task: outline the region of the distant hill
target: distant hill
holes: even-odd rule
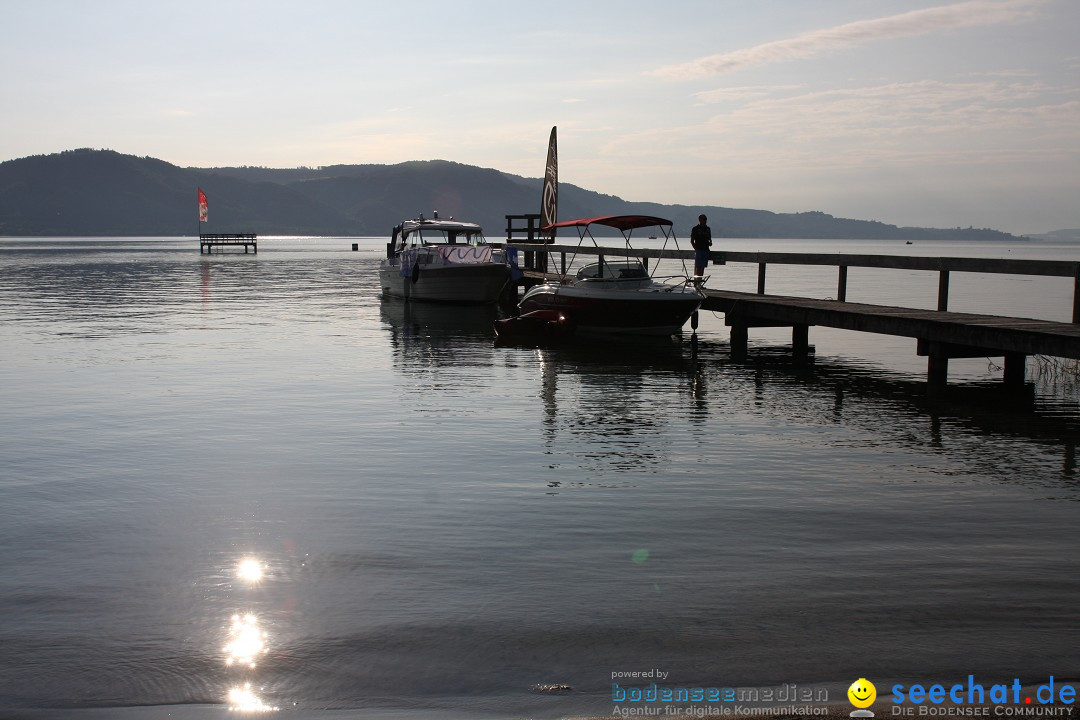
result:
[[[399,221],[438,210],[442,216],[479,222],[493,240],[504,235],[506,214],[538,213],[541,180],[442,160],[408,162],[392,165],[341,165],[316,168],[277,169],[254,167],[182,168],[154,158],[125,155],[108,150],[83,149],[0,162],[0,236],[154,236],[193,235],[197,232],[254,232],[262,234],[385,236]],[[833,239],[984,240],[1020,240],[1024,238],[989,229],[942,229],[899,227],[874,221],[837,218],[822,212],[786,214],[750,209],[634,203],[561,182],[559,216],[564,219],[609,214],[638,213],[657,215],[673,220],[679,237],[686,237],[700,212],[705,212],[714,231],[725,237]],[[209,197],[209,222],[199,227],[196,209],[196,187],[201,187]]]
[[[1046,233],[1034,233],[1026,236],[1031,239],[1036,240],[1056,242],[1080,242],[1080,229],[1064,229]]]

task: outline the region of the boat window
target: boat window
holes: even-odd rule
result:
[[[486,241],[482,232],[477,232],[466,230],[450,230],[430,228],[419,228],[411,231],[405,237],[405,244],[411,247],[422,245],[460,244],[477,245],[485,245]]]
[[[602,279],[608,280],[621,279],[645,279],[649,278],[648,272],[640,262],[626,261],[604,261],[603,266],[603,273],[601,277],[600,263],[591,263],[582,267],[576,276],[580,279]]]

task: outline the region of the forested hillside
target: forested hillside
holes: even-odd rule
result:
[[[152,236],[193,235],[199,232],[252,232],[263,234],[382,236],[399,221],[438,210],[442,216],[480,222],[492,240],[504,236],[505,215],[539,212],[540,180],[441,160],[408,162],[392,165],[344,165],[315,168],[277,169],[251,167],[227,168],[182,168],[151,157],[137,157],[106,150],[83,149],[0,162],[0,236]],[[837,218],[823,212],[784,214],[758,210],[636,203],[561,183],[559,215],[561,219],[609,214],[646,213],[673,219],[679,237],[686,237],[700,212],[708,213],[715,234],[728,237],[934,240],[938,239],[1017,240],[1014,236],[994,230],[903,228],[878,222]],[[202,187],[209,199],[209,222],[199,225],[196,207],[196,189]]]

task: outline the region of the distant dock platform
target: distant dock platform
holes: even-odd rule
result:
[[[235,233],[231,234],[200,234],[199,238],[200,242],[200,254],[212,252],[213,247],[218,246],[243,246],[245,254],[247,253],[250,245],[253,253],[257,254],[257,234],[251,233]]]

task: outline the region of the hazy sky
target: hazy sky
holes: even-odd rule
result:
[[[1021,233],[1080,227],[1080,0],[657,0],[440,2],[335,0],[175,2],[168,0],[0,0],[0,160],[88,146],[156,157],[181,166],[244,165],[287,167],[442,158],[538,178],[542,174],[548,131],[559,126],[561,180],[627,199],[787,211],[814,210],[902,225],[991,227]]]

